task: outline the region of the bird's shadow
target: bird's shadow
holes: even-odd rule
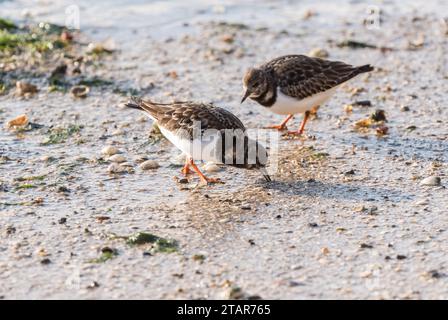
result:
[[[263,184],[266,190],[273,190],[288,195],[298,195],[302,196],[344,200],[382,202],[394,202],[409,201],[413,199],[414,195],[403,192],[397,189],[365,186],[357,184],[346,184],[326,182],[312,179],[305,181],[282,181],[275,178],[273,182]]]

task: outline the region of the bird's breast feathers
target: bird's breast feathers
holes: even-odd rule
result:
[[[322,104],[330,98],[334,93],[337,87],[335,87],[330,89],[313,95],[300,100],[286,95],[282,93],[280,89],[277,89],[277,95],[275,103],[269,108],[274,113],[282,115],[292,114],[303,113],[310,110],[314,107],[318,106]]]

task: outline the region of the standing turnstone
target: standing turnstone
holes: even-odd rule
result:
[[[243,84],[245,91],[241,104],[248,97],[269,109],[276,114],[287,115],[286,119],[279,125],[268,127],[285,131],[287,122],[297,113],[304,113],[303,120],[298,131],[288,132],[297,135],[302,134],[311,110],[318,107],[332,96],[339,85],[362,73],[372,71],[373,67],[366,65],[356,67],[337,61],[331,61],[300,55],[287,55],[275,59],[256,68],[252,68],[247,71],[243,79]]]
[[[207,178],[199,169],[193,161],[210,161],[247,169],[259,169],[267,181],[271,181],[266,169],[267,153],[264,147],[257,142],[248,138],[246,130],[243,124],[235,115],[228,111],[210,104],[189,102],[176,102],[169,104],[156,103],[133,97],[125,106],[145,111],[158,125],[163,135],[172,143],[185,154],[186,158],[185,164],[181,172],[185,175],[191,174],[191,168],[198,174],[201,181],[206,184],[220,182],[218,178]]]

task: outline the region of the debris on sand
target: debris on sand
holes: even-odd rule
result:
[[[324,58],[328,58],[329,56],[329,52],[327,50],[319,48],[314,48],[307,54],[311,57]]]
[[[343,41],[338,43],[337,46],[340,48],[346,47],[354,49],[365,48],[375,49],[379,48],[375,45],[364,42],[353,40],[345,40]]]
[[[48,130],[48,132],[46,132],[50,135],[40,144],[44,145],[49,145],[61,143],[65,143],[68,138],[77,133],[79,133],[83,126],[79,125],[70,125],[66,127],[54,127]]]
[[[348,104],[344,105],[344,111],[347,113],[351,113],[353,110],[353,105],[351,104]]]
[[[233,43],[235,39],[234,40],[234,35],[230,34],[226,34],[221,37],[221,41],[226,42],[224,43],[229,43],[229,44]]]
[[[101,254],[98,258],[92,259],[88,262],[93,263],[103,263],[109,260],[114,258],[118,255],[118,251],[116,249],[108,247],[105,247],[101,249]]]
[[[65,77],[67,70],[67,64],[63,63],[59,65],[51,72],[49,79],[50,83],[61,81],[61,79]]]
[[[384,110],[376,110],[370,115],[370,119],[374,122],[387,122],[386,115]]]
[[[100,55],[108,54],[112,54],[114,51],[114,49],[110,48],[108,43],[104,42],[106,43],[90,43],[88,46],[87,50],[87,54],[99,56]]]
[[[355,106],[370,107],[372,106],[372,104],[370,100],[369,100],[358,100],[360,101],[356,101],[352,104]]]
[[[440,186],[441,184],[441,178],[436,176],[430,176],[432,177],[428,177],[422,180],[420,183],[421,186]]]
[[[383,123],[387,122],[385,111],[378,109],[380,110],[376,110],[367,118],[362,119],[357,121],[354,125],[355,129],[359,131],[359,132],[363,132],[365,133],[369,131],[369,129],[374,129],[377,134],[381,136],[383,135],[387,135],[389,130],[387,126]]]
[[[219,172],[221,169],[218,165],[212,162],[207,162],[203,167],[206,172],[210,173]]]
[[[196,254],[192,256],[192,258],[195,262],[196,261],[200,263],[203,263],[205,261],[206,257],[204,254]]]
[[[112,146],[106,146],[101,150],[102,154],[110,156],[114,155],[120,152],[116,147]]]
[[[1,18],[0,19],[0,30],[13,30],[18,28],[13,22],[7,19]]]
[[[29,97],[33,95],[38,92],[38,90],[37,86],[34,85],[23,81],[17,81],[16,84],[16,93],[18,96],[22,96]]]
[[[317,14],[314,10],[308,9],[308,11],[307,9],[303,15],[303,20],[308,20],[313,17],[317,15]]]
[[[123,163],[127,161],[125,157],[119,154],[115,154],[111,156],[107,159],[107,160],[111,162],[118,163]]]
[[[388,127],[383,125],[384,126],[377,127],[376,130],[377,135],[381,136],[389,134],[388,133],[389,128]]]
[[[143,170],[151,170],[159,168],[160,166],[158,162],[154,160],[149,160],[145,161],[140,164],[140,168]]]
[[[378,46],[374,44],[364,42],[355,40],[345,40],[336,44],[338,48],[344,48],[346,47],[352,49],[378,49],[383,52],[392,51],[393,51],[393,48],[388,47]]]
[[[417,38],[410,41],[409,40],[408,46],[408,50],[417,50],[422,49],[425,43],[425,39],[424,34],[419,34]]]
[[[107,172],[112,174],[119,173],[123,173],[128,171],[128,168],[124,167],[126,166],[121,166],[120,164],[113,162],[115,163],[111,163],[107,169]]]
[[[262,298],[258,295],[250,295],[243,291],[244,290],[240,287],[235,285],[229,285],[229,286],[228,290],[226,294],[226,298],[232,300],[261,300]]]
[[[76,98],[86,98],[89,92],[90,92],[90,88],[88,86],[82,85],[76,85],[78,86],[73,86],[70,91],[71,95]]]
[[[23,114],[7,122],[7,127],[10,128],[15,128],[22,127],[26,126],[29,122],[27,115]]]
[[[138,233],[125,237],[127,244],[132,246],[135,245],[139,245],[150,244],[152,248],[151,249],[152,252],[172,253],[178,251],[178,244],[176,240],[163,238],[150,233],[142,232],[138,232]]]

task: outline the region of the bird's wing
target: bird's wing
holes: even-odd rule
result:
[[[302,55],[290,55],[277,58],[261,66],[270,72],[272,72],[277,80],[277,84],[283,94],[299,99],[302,99],[310,96],[330,89],[350,79],[363,72],[372,70],[365,66],[361,67],[357,67],[338,61],[330,61],[317,58],[313,58]]]

